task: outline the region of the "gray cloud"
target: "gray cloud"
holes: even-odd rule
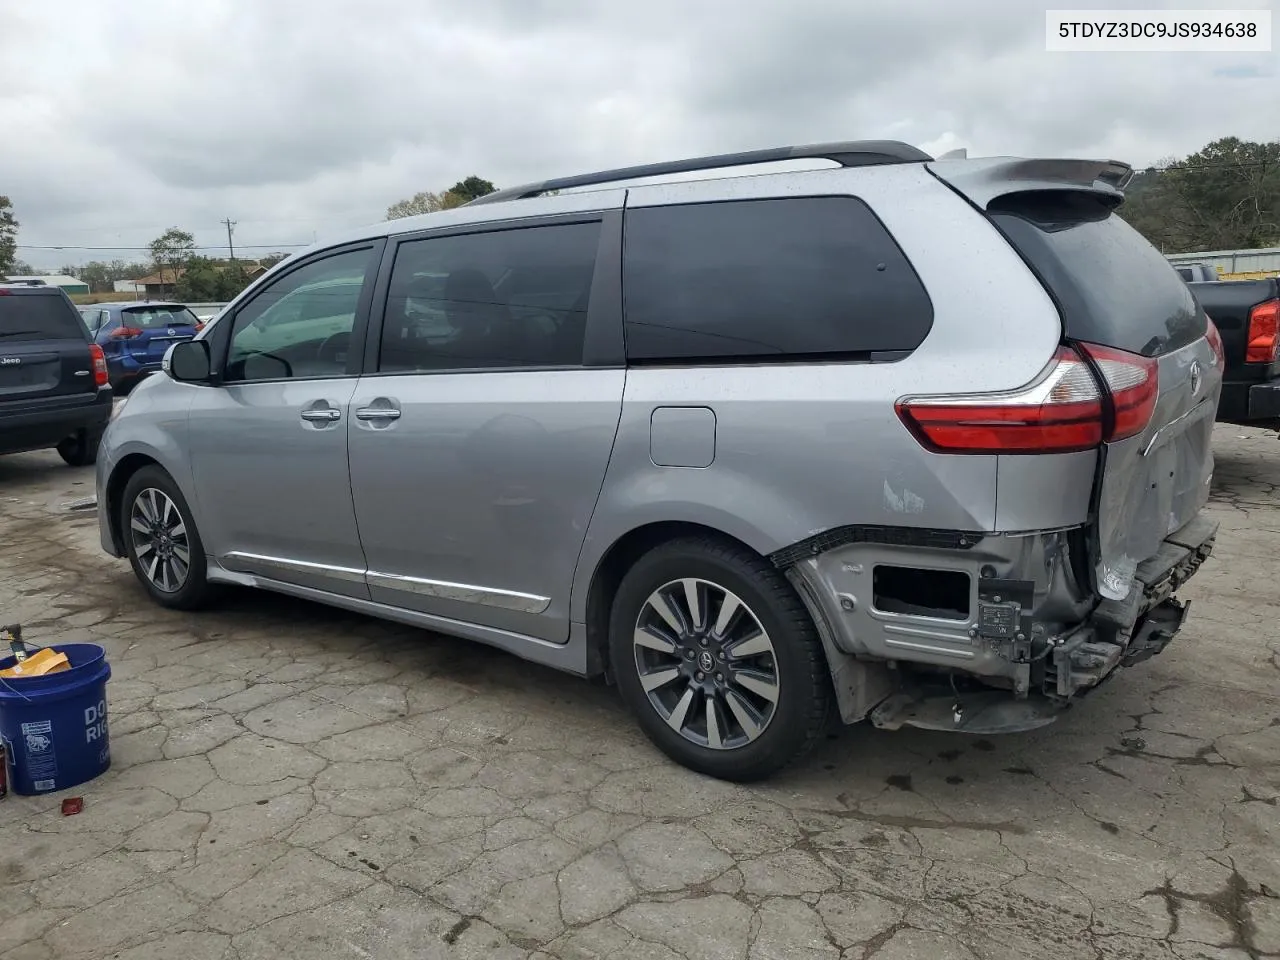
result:
[[[221,218],[238,219],[238,244],[278,246],[380,218],[388,203],[422,189],[439,189],[473,172],[502,184],[703,152],[860,137],[894,137],[940,150],[962,145],[977,153],[1108,155],[1141,164],[1192,151],[1218,135],[1275,138],[1277,55],[1046,54],[1043,11],[1018,0],[976,0],[968,5],[911,0],[877,6],[828,0],[651,1],[631,4],[559,0],[363,0],[359,3],[131,0],[127,5],[81,0],[50,0],[38,9],[0,12],[0,113],[9,123],[0,154],[0,192],[11,196],[23,225],[20,242],[39,245],[142,246],[170,224],[192,229],[201,244],[222,243]],[[22,250],[23,258],[49,266],[113,253]]]

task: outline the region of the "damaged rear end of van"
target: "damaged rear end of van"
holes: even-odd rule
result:
[[[1061,340],[1037,377],[1019,388],[997,392],[904,395],[894,405],[898,417],[929,458],[996,458],[995,529],[912,531],[911,537],[867,536],[856,542],[805,544],[779,558],[822,632],[845,722],[868,716],[880,728],[911,726],[982,733],[1012,732],[1043,726],[1119,670],[1161,653],[1182,627],[1190,605],[1174,595],[1212,553],[1218,525],[1204,513],[1213,470],[1212,432],[1222,382],[1223,352],[1218,332],[1168,261],[1118,214],[1131,170],[1116,161],[994,159],[931,162],[929,171],[997,230],[1047,292],[1061,319]],[[1078,515],[1063,522],[1062,491],[1070,491]]]

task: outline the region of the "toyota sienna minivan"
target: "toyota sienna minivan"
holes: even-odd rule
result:
[[[843,721],[988,733],[1041,727],[1117,670],[1161,652],[1181,627],[1187,607],[1173,595],[1211,552],[1217,525],[1204,515],[1223,356],[1217,332],[1171,265],[1119,215],[1130,168],[1115,161],[998,158],[937,160],[902,142],[848,142],[701,158],[551,180],[491,194],[458,209],[372,225],[299,253],[261,277],[192,340],[170,348],[162,375],[140,383],[108,430],[96,465],[103,548],[128,561],[155,602],[184,610],[205,604],[219,585],[260,587],[481,642],[575,674],[608,677],[659,749],[694,770],[737,781],[765,777],[804,753],[835,711]],[[763,172],[751,165],[800,158],[820,168]]]

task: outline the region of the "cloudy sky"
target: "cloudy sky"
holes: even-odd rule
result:
[[[1143,165],[1187,153],[1220,136],[1280,138],[1280,72],[1276,54],[1073,54],[1045,52],[1045,8],[1024,0],[735,0],[126,0],[46,0],[36,3],[0,0],[0,193],[10,196],[21,224],[19,256],[40,267],[141,254],[68,248],[142,246],[172,224],[192,231],[201,245],[225,243],[224,217],[235,219],[238,250],[261,253],[383,217],[386,206],[421,189],[441,189],[474,172],[504,186],[525,180],[660,159],[783,144],[894,137],[937,152],[963,145],[971,154],[1104,155]],[[1159,6],[1275,8],[1274,0],[1203,1]],[[1093,8],[1137,6],[1093,1]]]

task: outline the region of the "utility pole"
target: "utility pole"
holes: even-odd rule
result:
[[[232,237],[233,233],[233,228],[237,223],[227,218],[220,222],[226,226],[230,256],[231,261],[234,266],[235,260],[234,249]]]

